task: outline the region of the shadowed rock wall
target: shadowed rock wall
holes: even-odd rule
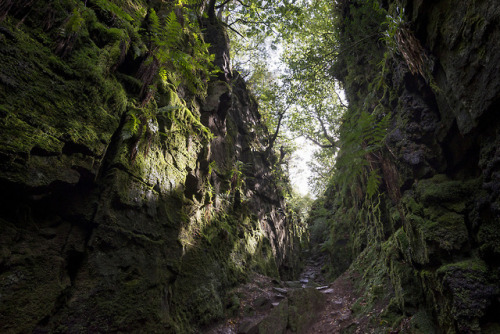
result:
[[[119,7],[112,1],[68,1],[50,3],[28,1],[2,4],[0,28],[0,251],[0,329],[3,333],[160,332],[188,333],[222,316],[233,304],[224,296],[227,289],[244,280],[250,269],[270,275],[293,275],[295,263],[289,255],[298,250],[299,234],[286,214],[283,192],[272,173],[275,157],[266,154],[263,140],[266,129],[261,125],[256,103],[249,95],[243,80],[220,62],[228,62],[229,51],[224,30],[216,24],[204,23],[207,41],[211,43],[216,62],[225,71],[209,83],[206,97],[198,97],[181,83],[176,90],[172,85],[182,74],[166,71],[167,83],[157,85],[149,103],[140,103],[146,81],[148,49],[145,15],[153,5],[161,19],[169,13],[168,4],[133,1]]]
[[[333,270],[338,275],[350,265],[364,275],[360,289],[365,292],[356,309],[359,314],[367,314],[376,303],[385,301],[389,304],[382,314],[376,317],[373,326],[382,332],[388,328],[415,333],[494,333],[500,330],[497,314],[500,306],[499,253],[500,214],[499,209],[499,155],[500,49],[498,42],[500,31],[500,11],[496,1],[379,1],[379,6],[373,6],[374,2],[350,1],[339,2],[341,49],[335,75],[343,82],[349,102],[349,115],[359,109],[377,115],[379,120],[389,113],[392,123],[379,153],[365,156],[382,178],[378,206],[374,210],[378,216],[349,215],[352,211],[333,198],[340,196],[334,187],[328,191],[324,207],[328,208],[332,227],[330,242]],[[396,23],[399,12],[405,20],[391,38],[393,47],[378,38],[366,39],[369,34],[383,38],[389,14]],[[358,213],[367,207],[360,204]],[[360,222],[359,216],[368,217]]]

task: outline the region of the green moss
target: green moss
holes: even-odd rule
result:
[[[417,186],[417,194],[424,203],[429,204],[439,204],[443,202],[463,202],[463,198],[469,198],[472,193],[479,188],[478,185],[480,181],[479,179],[475,179],[464,182],[465,181],[458,181],[450,180],[446,175],[438,174],[431,178],[420,181]]]
[[[468,259],[463,261],[462,261],[444,265],[440,267],[437,271],[438,274],[445,274],[450,271],[459,270],[473,271],[478,273],[485,274],[488,272],[488,269],[485,262],[481,260],[477,259]]]
[[[477,332],[480,328],[480,324],[479,319],[484,316],[485,309],[488,308],[490,296],[496,288],[489,280],[489,271],[484,261],[474,258],[470,258],[463,261],[447,264],[440,267],[436,272],[438,280],[435,285],[440,286],[439,290],[436,293],[440,299],[442,294],[449,296],[438,311],[439,315],[439,320],[443,328],[457,327],[460,331],[467,332]]]
[[[49,134],[46,133],[40,129],[32,126],[12,114],[11,114],[0,121],[0,125],[1,129],[0,134],[0,140],[2,143],[2,150],[19,153],[29,153],[32,149],[36,148],[44,152],[51,154],[57,154],[61,153],[64,143]]]
[[[383,300],[388,300],[395,296],[389,276],[390,270],[386,255],[393,246],[393,242],[385,242],[383,248],[382,253],[375,247],[367,247],[358,257],[351,266],[351,270],[357,270],[361,274],[361,278],[355,281],[355,287],[360,295],[358,299],[352,307],[352,309],[356,317],[360,317],[370,312],[374,309],[375,305]],[[376,323],[380,323],[379,314],[373,319]]]
[[[288,327],[292,332],[303,333],[307,330],[315,319],[318,312],[322,309],[326,299],[325,295],[320,293],[319,291],[313,288],[307,288],[303,289],[295,289],[290,291],[288,297]]]
[[[479,228],[478,237],[479,242],[481,243],[480,248],[481,253],[487,256],[500,256],[500,231],[498,221],[491,220],[483,223]]]
[[[394,234],[394,237],[398,245],[398,247],[400,251],[404,256],[407,261],[410,261],[411,257],[411,248],[410,241],[406,233],[403,228],[399,228]]]
[[[2,90],[2,97],[12,113],[3,123],[4,128],[11,128],[9,135],[11,142],[6,149],[16,152],[29,151],[33,146],[47,152],[55,152],[60,151],[61,142],[69,141],[86,146],[97,155],[101,155],[106,147],[102,142],[108,141],[118,124],[117,117],[123,109],[123,104],[124,96],[122,88],[113,83],[113,78],[103,78],[102,71],[95,75],[95,85],[79,79],[88,75],[83,72],[96,73],[98,56],[97,48],[84,48],[85,53],[77,52],[76,55],[86,54],[77,65],[76,59],[69,62],[63,61],[54,55],[51,49],[30,38],[29,29],[23,25],[22,30],[17,30],[18,44],[5,46],[9,51],[2,58],[2,76],[16,78],[12,85],[23,85],[22,96]],[[21,135],[16,136],[11,132],[17,129],[22,133],[33,135],[29,141]],[[24,71],[18,71],[19,66],[15,65],[20,58],[25,59]],[[101,86],[105,89],[95,90],[91,86]],[[52,146],[60,140],[57,150]],[[12,142],[15,137],[16,142]]]
[[[409,212],[410,212],[416,215],[422,215],[423,213],[424,206],[422,204],[418,204],[414,197],[406,195],[402,198],[402,202],[405,206]]]
[[[13,251],[19,255],[10,259],[16,263],[16,271],[6,272],[0,275],[2,299],[2,303],[0,303],[0,319],[2,323],[2,330],[8,332],[30,332],[37,324],[43,318],[50,315],[52,310],[56,305],[56,300],[70,284],[69,279],[60,275],[59,270],[53,270],[53,268],[64,268],[64,260],[57,255],[51,252],[45,256],[41,256],[41,254],[35,254],[36,250],[31,250],[28,245],[14,246]]]
[[[383,311],[380,318],[380,323],[386,325],[388,325],[393,328],[397,327],[400,323],[401,321],[404,317],[402,313],[402,311],[399,306],[399,304],[396,298],[391,298],[391,299],[386,307]]]
[[[249,213],[244,200],[240,204],[241,210],[232,213],[233,199],[227,197],[215,210],[195,197],[187,199],[183,187],[188,171],[197,173],[202,195],[206,194],[208,177],[200,166],[209,155],[208,143],[213,136],[201,122],[197,102],[188,92],[179,96],[174,86],[182,92],[183,73],[170,73],[172,68],[165,67],[165,86],[160,85],[159,94],[165,98],[157,104],[153,101],[142,107],[138,94],[144,83],[129,74],[119,73],[118,63],[125,59],[128,71],[138,67],[147,50],[143,31],[139,29],[146,5],[144,1],[125,2],[89,0],[86,6],[80,1],[64,0],[46,4],[56,17],[52,28],[42,29],[9,20],[1,22],[16,35],[16,41],[2,40],[0,63],[0,138],[2,154],[9,156],[9,168],[17,173],[27,172],[15,180],[30,186],[25,178],[43,172],[47,180],[78,184],[81,168],[96,174],[99,167],[102,172],[98,179],[99,189],[92,190],[99,194],[92,245],[88,252],[90,268],[83,268],[70,300],[64,298],[68,282],[57,282],[66,265],[62,263],[55,279],[46,284],[41,280],[26,289],[31,292],[4,307],[12,316],[17,309],[27,327],[17,327],[27,333],[52,310],[57,309],[61,318],[51,318],[61,332],[103,331],[110,332],[191,332],[195,326],[208,323],[224,315],[225,290],[244,281],[251,269],[278,278],[277,254],[255,216]],[[239,132],[234,120],[228,115],[227,160],[219,162],[221,183],[231,184],[224,176],[234,165],[235,142]],[[77,224],[87,224],[87,219],[71,212],[68,219],[78,219]],[[242,170],[237,191],[243,193],[245,174]],[[37,6],[32,15],[42,15],[46,10]],[[53,263],[43,263],[45,268],[54,268]],[[64,174],[65,179],[50,176]],[[135,130],[126,133],[128,125]],[[87,180],[94,185],[92,175]],[[227,213],[218,217],[217,211]],[[64,261],[58,253],[57,261]]]
[[[412,316],[410,324],[411,330],[416,334],[432,334],[436,333],[436,329],[431,316],[424,310],[421,310]]]
[[[426,239],[436,241],[442,249],[449,251],[456,249],[461,249],[468,240],[468,233],[463,216],[453,212],[445,212],[436,221],[426,220],[424,225],[421,227]]]
[[[414,312],[418,304],[422,300],[422,296],[415,271],[412,267],[407,265],[411,260],[411,249],[408,244],[409,240],[403,230],[399,229],[389,240],[382,244],[382,249],[385,259],[385,263],[388,268],[388,272],[395,295],[394,299],[398,304],[400,310],[406,312]],[[401,246],[407,244],[407,248],[401,249]],[[404,259],[401,258],[401,254],[403,254]]]

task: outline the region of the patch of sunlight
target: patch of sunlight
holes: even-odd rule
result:
[[[183,251],[183,256],[188,251],[195,247],[201,237],[205,237],[203,234],[203,229],[211,222],[205,218],[202,213],[202,209],[196,211],[194,215],[190,217],[188,223],[184,226],[181,227],[178,236],[178,241],[181,243]]]
[[[252,236],[248,238],[246,244],[246,250],[249,254],[253,255],[256,253],[258,245],[261,240],[264,232],[259,229],[255,230],[253,230]]]

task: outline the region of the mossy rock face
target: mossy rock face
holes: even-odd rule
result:
[[[442,287],[441,293],[444,295],[451,295],[451,300],[446,305],[446,310],[441,311],[440,320],[443,328],[452,328],[456,326],[460,332],[480,332],[481,328],[480,319],[485,315],[485,311],[492,303],[498,291],[498,287],[490,280],[487,266],[482,260],[474,259],[470,259],[465,261],[444,265],[437,270],[437,277],[441,281]]]
[[[288,320],[290,330],[296,333],[305,333],[312,323],[313,323],[326,300],[326,296],[314,288],[305,288],[303,289],[294,289],[289,292],[288,301],[288,311],[289,315]]]
[[[413,268],[407,265],[405,259],[403,251],[409,252],[408,248],[402,248],[401,246],[408,247],[407,240],[401,228],[395,235],[397,237],[391,237],[388,241],[383,244],[383,254],[386,258],[385,264],[395,293],[395,300],[398,304],[400,310],[407,312],[414,312],[418,307],[419,302],[421,302],[423,296],[419,288],[416,272]]]
[[[258,332],[261,334],[282,334],[286,332],[288,326],[289,316],[289,304],[288,299],[284,299],[286,300],[281,301],[278,307],[274,308],[270,313],[258,326]]]
[[[307,332],[311,325],[316,319],[326,300],[325,295],[313,288],[300,288],[288,290],[288,297],[280,302],[278,306],[270,311],[270,313],[254,328],[258,328],[257,332],[266,334],[279,333],[285,333],[290,331],[298,334]]]
[[[426,311],[420,310],[412,316],[410,326],[412,333],[419,334],[436,334],[436,328],[432,318]]]
[[[426,204],[438,204],[442,202],[454,201],[463,199],[464,195],[470,194],[464,187],[462,181],[454,181],[449,179],[446,175],[438,174],[429,179],[426,179],[419,182],[417,186],[417,193],[420,199]]]
[[[422,42],[428,47],[431,53],[439,56],[442,69],[435,74],[440,91],[437,95],[438,108],[441,112],[445,129],[455,120],[462,135],[468,133],[476,127],[481,116],[488,112],[489,108],[495,100],[497,80],[490,79],[490,73],[495,71],[490,62],[498,62],[498,45],[493,46],[493,40],[499,36],[496,27],[491,29],[498,15],[495,9],[495,1],[486,1],[472,5],[464,3],[457,3],[448,0],[437,3],[429,4],[419,3],[414,5],[415,9],[421,7],[414,14],[415,29],[419,32],[425,31]],[[467,106],[473,106],[473,110],[469,110]]]
[[[399,247],[407,260],[416,262],[425,267],[417,271],[430,307],[437,315],[439,328],[453,331],[455,327],[461,332],[479,332],[481,328],[480,319],[484,317],[492,302],[496,289],[495,285],[491,283],[486,265],[482,260],[472,259],[460,262],[455,262],[461,258],[458,254],[467,254],[474,245],[470,242],[475,238],[471,233],[468,213],[480,189],[481,179],[462,181],[450,180],[446,175],[437,175],[432,178],[418,183],[414,198],[406,198],[405,203],[409,211],[404,228],[396,233]],[[415,328],[421,331],[427,326],[415,324]],[[440,266],[436,272],[436,266]]]
[[[426,220],[425,223],[422,227],[422,232],[426,239],[432,242],[436,242],[439,248],[449,252],[456,250],[463,249],[468,241],[468,233],[463,215],[457,214],[453,212],[444,212],[435,222]],[[432,250],[430,254],[432,255]]]
[[[330,258],[329,262],[326,266],[327,274],[331,279],[335,279],[348,269],[353,259],[353,255],[354,241],[356,238],[352,236],[352,215],[348,212],[334,212],[324,207],[331,205],[330,200],[320,199],[313,206],[309,214],[309,223],[310,243],[316,247],[311,251],[316,252],[327,251]]]
[[[57,307],[57,301],[60,296],[64,296],[71,284],[69,276],[65,275],[61,276],[58,270],[52,270],[55,268],[62,270],[65,265],[65,260],[54,251],[49,254],[34,256],[34,254],[24,253],[23,259],[15,256],[19,249],[12,249],[13,256],[7,265],[13,266],[10,270],[5,272],[0,275],[2,302],[0,306],[0,321],[2,324],[2,331],[9,332],[30,332],[38,323],[42,319],[51,316],[53,309]],[[29,252],[35,249],[25,249]]]
[[[499,155],[500,135],[497,113],[500,79],[492,77],[500,58],[499,45],[492,42],[500,37],[498,4],[492,0],[471,3],[450,1],[390,1],[355,1],[339,3],[338,40],[341,47],[352,51],[339,54],[333,70],[337,80],[341,80],[350,104],[344,119],[366,112],[381,116],[391,113],[392,121],[377,162],[367,158],[366,164],[383,170],[381,195],[391,199],[386,212],[374,210],[370,212],[379,219],[371,219],[372,226],[357,217],[374,207],[364,196],[362,181],[344,193],[333,186],[324,197],[342,197],[327,200],[333,216],[330,239],[326,245],[336,261],[342,249],[336,245],[342,232],[347,232],[346,246],[352,253],[351,257],[374,295],[378,293],[381,282],[390,277],[391,312],[387,314],[393,325],[404,312],[411,317],[409,332],[424,333],[477,333],[496,328],[498,303],[499,209]],[[381,13],[403,21],[398,29],[407,29],[408,37],[415,37],[413,45],[429,57],[420,64],[429,68],[416,76],[411,69],[418,57],[402,58],[395,52],[405,44],[391,41],[386,44],[368,41],[359,46],[351,43],[381,29],[380,36],[392,34],[380,17]],[[360,315],[371,311],[358,302],[356,309]],[[353,152],[340,148],[339,156]],[[384,262],[378,261],[377,256],[384,258]],[[350,210],[356,214],[349,217]]]
[[[406,217],[405,235],[409,238],[399,238],[401,246],[411,249],[411,253],[402,248],[403,252],[409,260],[414,260],[422,264],[426,264],[430,261],[434,263],[440,263],[451,260],[454,251],[461,250],[468,250],[471,246],[470,241],[472,237],[466,222],[468,218],[466,208],[472,205],[474,199],[474,195],[480,188],[481,179],[474,179],[466,181],[450,180],[446,175],[436,175],[430,179],[420,181],[416,186],[415,197],[411,194],[405,195],[403,202],[409,213]],[[409,245],[404,244],[407,240]]]
[[[50,42],[52,37],[49,32],[42,32],[23,25],[18,29],[10,19],[4,22],[6,30],[11,31],[16,41],[8,40],[0,46],[0,51],[2,55],[0,77],[11,79],[1,82],[0,98],[3,102],[5,115],[0,119],[0,153],[8,158],[0,172],[0,176],[16,183],[26,184],[32,187],[45,187],[55,183],[76,184],[83,175],[96,175],[110,138],[118,127],[120,117],[127,102],[127,98],[122,88],[113,77],[105,77],[101,74],[92,78],[78,69],[82,63],[91,68],[96,67],[99,60],[99,49],[94,46],[91,52],[85,54],[85,58],[74,58],[65,61],[54,55]],[[60,12],[53,13],[56,17]]]
[[[0,30],[0,174],[1,200],[7,204],[0,214],[0,296],[0,332],[107,332],[190,333],[226,314],[226,290],[245,280],[251,269],[277,278],[280,272],[295,273],[297,261],[289,260],[291,252],[300,252],[300,238],[289,222],[282,192],[272,170],[274,157],[264,150],[264,142],[255,133],[265,132],[255,102],[250,97],[241,78],[230,80],[231,74],[227,72],[211,85],[205,102],[205,90],[193,92],[183,74],[168,66],[160,73],[147,62],[149,39],[145,19],[153,5],[161,20],[172,11],[172,5],[164,1],[92,1],[63,0],[59,1],[36,1],[27,8],[24,3],[14,2]],[[217,25],[205,33],[219,40],[225,40],[224,27]],[[229,53],[225,44],[210,50],[219,60]],[[153,90],[150,101],[140,94],[148,87]],[[195,34],[200,41],[203,35],[200,29]],[[210,130],[217,129],[217,138]]]
[[[500,256],[500,220],[496,220],[491,220],[483,223],[479,229],[478,234],[478,239],[481,243],[480,250],[484,257],[495,257]]]

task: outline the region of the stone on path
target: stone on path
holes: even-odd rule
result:
[[[287,289],[275,287],[271,288],[276,292],[278,292],[280,294],[286,295],[287,293]]]
[[[321,293],[326,294],[330,294],[334,292],[334,289],[330,288],[325,290],[320,290]]]

